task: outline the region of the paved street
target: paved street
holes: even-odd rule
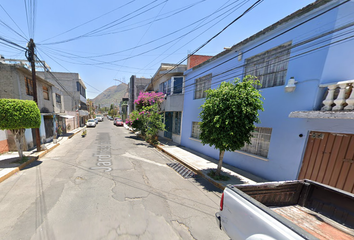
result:
[[[84,139],[79,134],[68,140],[26,169],[18,173],[0,184],[0,239],[7,239],[229,239],[226,235],[217,228],[213,214],[218,210],[220,198],[220,191],[200,177],[185,179],[166,164],[174,161],[121,127],[115,127],[112,122],[106,119],[95,128],[88,129],[88,134]]]

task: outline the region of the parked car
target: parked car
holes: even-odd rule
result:
[[[104,118],[103,119],[103,115],[96,115],[96,117],[98,120],[98,121],[102,122]]]
[[[89,119],[86,124],[87,127],[96,127],[96,123],[95,119]]]
[[[119,126],[123,126],[124,124],[122,119],[117,119],[114,121],[114,125]]]
[[[113,121],[113,124],[116,125],[116,121],[119,120],[123,120],[121,118],[117,117],[115,117]]]
[[[97,126],[98,122],[98,119],[97,118],[93,119],[95,120]]]
[[[110,116],[106,117],[110,120],[113,120],[113,117]]]

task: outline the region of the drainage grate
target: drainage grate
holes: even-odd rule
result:
[[[195,174],[194,172],[183,165],[179,163],[175,162],[173,163],[167,163],[168,166],[172,168],[183,177],[186,178],[190,178],[194,176]]]

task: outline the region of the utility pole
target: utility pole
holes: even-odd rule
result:
[[[37,87],[36,81],[35,62],[35,53],[34,48],[35,50],[35,45],[33,39],[30,39],[27,46],[28,48],[27,52],[26,50],[26,55],[27,59],[31,64],[32,74],[33,92],[33,99],[36,103],[38,107]],[[40,139],[40,135],[39,128],[36,128],[35,130],[36,142],[37,148],[37,152],[41,151]]]

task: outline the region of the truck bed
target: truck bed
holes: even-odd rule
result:
[[[326,217],[321,214],[314,212],[298,205],[293,206],[279,207],[271,207],[272,210],[294,223],[306,231],[319,239],[324,240],[352,240],[354,237],[354,231],[351,229],[337,223]]]
[[[319,239],[333,239],[337,240],[341,239],[345,240],[354,239],[354,195],[350,193],[316,182],[309,180],[298,180],[293,181],[262,183],[248,185],[244,184],[240,185],[232,185],[229,187],[250,201],[256,206],[276,218],[281,222],[284,220],[284,224],[289,225],[289,221]],[[278,218],[279,214],[282,217]]]

